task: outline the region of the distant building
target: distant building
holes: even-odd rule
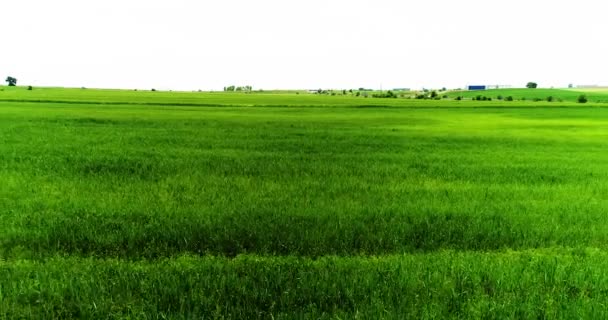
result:
[[[501,89],[503,89],[512,88],[512,86],[510,85],[469,85],[468,87],[467,85],[467,90],[471,91],[480,90]]]

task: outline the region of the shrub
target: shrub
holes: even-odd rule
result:
[[[497,98],[499,100],[503,100],[503,99],[502,95],[498,95]]]
[[[514,100],[512,96],[508,96],[503,99],[506,101],[513,101]]]
[[[457,101],[461,101],[462,99],[462,97],[460,96],[458,96],[454,99]]]
[[[397,98],[397,95],[391,91],[390,90],[385,93],[382,92],[378,93],[372,94],[372,97],[377,98]]]
[[[33,88],[31,85],[27,87],[27,90],[31,90],[29,91],[33,90]]]
[[[545,99],[549,102],[553,102],[554,100],[555,99],[551,96],[549,96]]]
[[[588,101],[587,97],[584,95],[580,95],[577,100],[579,104],[580,103],[587,103]]]

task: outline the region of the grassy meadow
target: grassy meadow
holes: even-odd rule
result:
[[[421,100],[268,93],[200,93],[38,88],[4,88],[0,93],[0,318],[248,319],[443,318],[604,318],[608,293],[608,152],[608,110],[598,97],[583,105],[575,102],[580,92],[551,91],[552,96],[563,96],[563,102]],[[525,90],[510,95],[532,96]]]

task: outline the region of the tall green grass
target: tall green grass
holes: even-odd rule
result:
[[[607,253],[590,250],[554,250],[494,253],[456,252],[450,251],[428,254],[379,257],[326,257],[315,260],[295,257],[272,257],[240,256],[234,259],[207,257],[183,257],[153,261],[126,262],[114,259],[53,258],[44,262],[20,261],[0,262],[0,318],[47,318],[196,319],[207,318],[253,319],[308,319],[365,318],[383,319],[542,318],[561,319],[606,317],[605,301],[608,297],[608,285],[605,270],[608,266]]]
[[[608,230],[608,164],[607,144],[608,107],[544,108],[528,101],[509,108],[501,104],[479,108],[476,102],[456,103],[458,107],[433,108],[435,101],[414,102],[393,108],[355,108],[351,105],[270,107],[158,105],[141,103],[96,105],[92,103],[0,102],[0,318],[327,318],[463,318],[476,317],[543,318],[602,317],[605,293],[603,273]],[[98,99],[120,100],[112,93],[102,96]]]

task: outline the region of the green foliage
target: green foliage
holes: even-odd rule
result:
[[[588,100],[586,96],[587,95],[580,95],[577,100],[580,103],[587,103],[588,101]]]
[[[504,98],[504,101],[514,101],[513,97],[512,96],[508,96]]]
[[[553,96],[548,96],[546,99],[547,102],[553,102],[554,100]]]
[[[526,84],[526,88],[530,89],[534,89],[538,87],[538,84],[535,82],[529,82]]]
[[[9,76],[8,76],[5,81],[6,83],[7,81],[8,86],[16,86],[17,84],[17,79],[13,77]]]
[[[372,97],[375,98],[396,98],[398,97],[395,93],[390,90],[386,92],[381,92],[372,94]]]

